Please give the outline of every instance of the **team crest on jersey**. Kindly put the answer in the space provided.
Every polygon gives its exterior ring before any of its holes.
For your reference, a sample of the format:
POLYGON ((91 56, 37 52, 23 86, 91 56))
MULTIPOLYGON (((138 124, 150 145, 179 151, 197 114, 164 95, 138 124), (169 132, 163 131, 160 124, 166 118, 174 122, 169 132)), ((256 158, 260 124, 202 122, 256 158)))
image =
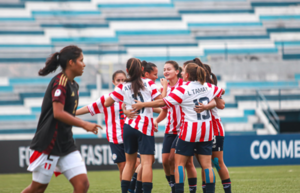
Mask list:
POLYGON ((71 95, 73 98, 75 95, 74 90, 71 95))
POLYGON ((116 153, 112 154, 112 159, 115 161, 117 159, 117 155, 115 154, 116 153))
POLYGON ((61 95, 61 90, 59 89, 58 88, 55 92, 54 96, 57 97, 61 95))

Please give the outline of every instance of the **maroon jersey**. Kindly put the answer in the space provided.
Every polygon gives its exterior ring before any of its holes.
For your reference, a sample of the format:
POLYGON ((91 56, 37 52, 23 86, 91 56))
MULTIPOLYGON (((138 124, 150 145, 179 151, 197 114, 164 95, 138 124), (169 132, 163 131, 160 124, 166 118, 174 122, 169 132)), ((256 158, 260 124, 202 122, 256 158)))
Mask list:
POLYGON ((37 130, 31 144, 30 148, 34 150, 48 154, 61 156, 66 155, 73 151, 77 149, 74 142, 72 130, 72 126, 64 123, 54 118, 52 102, 59 102, 64 104, 64 110, 74 116, 77 108, 78 102, 78 93, 79 85, 75 81, 71 82, 67 78, 63 73, 60 73, 54 77, 49 84, 44 97, 42 105, 42 109, 37 128, 37 130))

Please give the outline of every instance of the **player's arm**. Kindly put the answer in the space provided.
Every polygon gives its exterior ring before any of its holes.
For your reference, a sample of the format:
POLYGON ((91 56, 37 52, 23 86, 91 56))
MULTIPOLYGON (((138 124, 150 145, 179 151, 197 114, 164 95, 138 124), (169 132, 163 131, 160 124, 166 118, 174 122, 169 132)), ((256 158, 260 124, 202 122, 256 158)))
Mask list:
POLYGON ((160 114, 162 110, 161 108, 153 108, 153 112, 156 113, 160 114))
POLYGON ((225 103, 224 99, 215 97, 216 105, 217 108, 220 109, 224 109, 225 107, 225 103))
POLYGON ((212 100, 207 104, 205 105, 201 103, 198 104, 200 105, 196 105, 194 109, 197 113, 200 113, 206 110, 210 110, 214 108, 215 106, 216 108, 216 102, 214 99, 212 100))
POLYGON ((75 126, 80 127, 81 127, 87 131, 93 132, 93 133, 97 134, 98 132, 98 128, 102 128, 101 126, 94 123, 91 123, 78 118, 73 116, 64 110, 64 104, 55 101, 51 104, 53 104, 53 112, 54 118, 66 124, 75 126))
POLYGON ((132 105, 132 108, 137 111, 138 110, 143 109, 141 108, 153 107, 151 108, 162 107, 166 105, 166 104, 162 98, 162 96, 160 95, 153 100, 155 101, 147 102, 141 102, 137 100, 135 100, 136 103, 132 105))
POLYGON ((81 115, 89 113, 88 107, 86 106, 85 106, 77 110, 76 111, 76 115, 81 115))
POLYGON ((169 109, 163 108, 165 109, 162 109, 160 114, 159 115, 155 120, 158 124, 159 123, 166 118, 168 110, 169 109))

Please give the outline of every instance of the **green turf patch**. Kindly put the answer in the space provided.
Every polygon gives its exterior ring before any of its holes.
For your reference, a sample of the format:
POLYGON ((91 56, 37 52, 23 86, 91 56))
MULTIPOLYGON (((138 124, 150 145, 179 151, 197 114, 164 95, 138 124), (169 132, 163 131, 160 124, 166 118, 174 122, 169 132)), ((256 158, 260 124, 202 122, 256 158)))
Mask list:
MULTIPOLYGON (((233 167, 229 168, 230 175, 232 183, 232 191, 235 193, 281 193, 300 192, 300 165, 292 165, 288 166, 278 166, 256 167, 233 167)), ((88 173, 90 185, 89 193, 117 193, 121 192, 120 188, 119 175, 119 171, 92 171, 88 173)), ((26 174, 4 174, 0 175, 0 193, 15 193, 20 192, 31 183, 31 173, 26 174)), ((53 177, 46 191, 48 193, 59 193, 72 192, 72 186, 63 175, 57 177, 53 177)), ((153 181, 153 193, 159 193, 170 192, 170 189, 165 178, 163 170, 154 170, 153 181)), ((219 177, 217 177, 216 188, 216 193, 224 192, 219 177)), ((201 187, 201 178, 198 178, 198 188, 197 192, 202 192, 201 187)), ((188 184, 186 178, 185 185, 185 192, 188 192, 188 184)), ((197 168, 198 175, 200 175, 200 168, 197 168)))

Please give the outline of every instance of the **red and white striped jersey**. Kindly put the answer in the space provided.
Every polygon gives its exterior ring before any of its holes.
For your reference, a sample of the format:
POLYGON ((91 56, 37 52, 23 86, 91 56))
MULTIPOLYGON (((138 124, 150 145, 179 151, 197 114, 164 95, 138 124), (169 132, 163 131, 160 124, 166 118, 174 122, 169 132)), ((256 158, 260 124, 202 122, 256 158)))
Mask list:
POLYGON ((117 144, 122 144, 123 142, 123 128, 125 120, 125 118, 124 114, 122 110, 122 102, 115 102, 112 106, 108 107, 105 107, 104 104, 105 100, 110 96, 108 95, 103 95, 96 101, 92 103, 87 106, 89 111, 92 116, 96 114, 103 113, 105 117, 106 131, 107 140, 112 143, 117 144))
POLYGON ((225 130, 221 121, 221 119, 218 114, 218 108, 216 107, 212 109, 211 108, 212 120, 212 121, 214 133, 215 136, 220 136, 224 137, 225 135, 225 130))
POLYGON ((206 83, 203 85, 196 81, 192 81, 185 83, 187 84, 178 87, 164 99, 165 103, 170 107, 174 105, 180 105, 182 110, 182 114, 183 122, 181 126, 181 130, 179 136, 179 138, 185 141, 192 142, 202 142, 211 141, 213 136, 212 121, 211 115, 210 111, 205 111, 201 113, 196 113, 194 110, 195 105, 200 103, 207 104, 215 97, 221 97, 223 90, 220 88, 206 83))
MULTIPOLYGON (((136 99, 142 102, 149 102, 153 100, 158 96, 160 95, 160 92, 158 92, 157 87, 153 81, 149 79, 142 79, 145 88, 144 89, 139 91, 137 96, 135 97, 132 89, 131 88, 131 82, 125 82, 121 84, 118 85, 115 90, 110 95, 115 102, 123 101, 126 105, 126 109, 132 109, 131 103, 132 104, 134 104, 136 99)), ((138 130, 144 134, 149 136, 153 136, 154 135, 153 112, 153 108, 143 108, 138 111, 138 116, 134 119, 130 119, 126 118, 125 123, 138 130)))
MULTIPOLYGON (((167 120, 167 124, 165 130, 165 134, 178 134, 180 133, 181 119, 181 107, 178 105, 173 105, 172 107, 168 108, 167 120)), ((179 86, 181 86, 184 84, 183 79, 180 78, 176 84, 172 87, 168 85, 167 92, 167 96, 176 88, 179 86)))

